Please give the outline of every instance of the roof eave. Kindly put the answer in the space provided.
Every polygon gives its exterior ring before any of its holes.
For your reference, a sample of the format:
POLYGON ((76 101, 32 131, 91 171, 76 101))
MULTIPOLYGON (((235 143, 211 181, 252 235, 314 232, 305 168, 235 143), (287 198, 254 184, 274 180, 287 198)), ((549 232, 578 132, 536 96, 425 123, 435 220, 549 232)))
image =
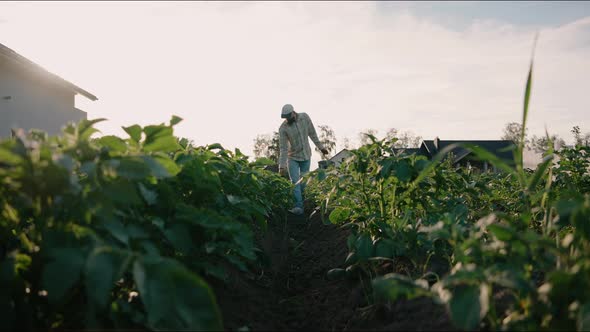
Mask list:
POLYGON ((0 43, 0 54, 11 60, 15 63, 26 68, 29 67, 32 71, 37 70, 48 75, 52 78, 59 83, 72 90, 76 93, 80 94, 89 99, 93 101, 99 100, 96 96, 89 92, 68 81, 53 73, 47 70, 38 64, 17 53, 17 52, 0 43))
POLYGON ((75 92, 91 100, 91 101, 95 101, 99 99, 94 95, 87 91, 72 84, 75 92))

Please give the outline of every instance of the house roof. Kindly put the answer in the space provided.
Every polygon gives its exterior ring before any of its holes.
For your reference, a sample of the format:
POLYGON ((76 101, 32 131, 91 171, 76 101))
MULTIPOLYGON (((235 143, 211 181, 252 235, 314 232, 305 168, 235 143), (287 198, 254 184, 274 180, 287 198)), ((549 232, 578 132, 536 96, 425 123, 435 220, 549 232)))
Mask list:
POLYGON ((397 155, 397 153, 406 154, 411 155, 409 154, 423 155, 423 153, 421 149, 419 148, 393 148, 393 150, 397 155))
POLYGON ((14 64, 37 75, 40 75, 49 79, 57 83, 62 86, 82 95, 93 101, 99 100, 96 96, 72 83, 48 71, 39 65, 19 54, 13 50, 4 45, 0 43, 0 56, 4 57, 10 61, 14 64))
MULTIPOLYGON (((513 156, 512 151, 508 149, 515 144, 513 141, 507 140, 439 140, 438 147, 438 151, 452 144, 463 143, 476 145, 494 154, 501 159, 508 160, 512 160, 513 156)), ((449 152, 454 154, 456 162, 471 154, 471 150, 461 147, 456 147, 449 152)), ((436 154, 436 149, 434 144, 434 140, 425 140, 421 143, 425 145, 432 156, 436 154)))
POLYGON ((337 153, 332 157, 329 160, 333 161, 343 154, 349 153, 350 155, 350 151, 347 149, 343 149, 337 153))
POLYGON ((436 148, 434 144, 434 140, 423 140, 421 145, 424 145, 426 149, 429 154, 434 155, 436 150, 436 148))

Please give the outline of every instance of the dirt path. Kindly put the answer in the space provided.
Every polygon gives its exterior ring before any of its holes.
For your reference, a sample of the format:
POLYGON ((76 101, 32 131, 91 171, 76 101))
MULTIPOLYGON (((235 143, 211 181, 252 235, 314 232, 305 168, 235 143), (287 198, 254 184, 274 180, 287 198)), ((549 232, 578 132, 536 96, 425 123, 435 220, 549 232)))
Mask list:
POLYGON ((288 331, 299 330, 304 331, 379 330, 452 330, 441 307, 431 305, 430 300, 399 301, 394 305, 387 308, 380 306, 368 306, 360 286, 350 279, 331 281, 326 278, 327 271, 333 268, 342 266, 348 252, 346 242, 349 232, 334 225, 324 225, 319 215, 312 217, 290 215, 285 221, 269 225, 269 231, 262 244, 269 257, 268 266, 260 268, 259 274, 246 275, 240 271, 235 271, 227 284, 213 283, 213 287, 221 309, 226 330, 233 331, 243 330, 256 331, 288 331))

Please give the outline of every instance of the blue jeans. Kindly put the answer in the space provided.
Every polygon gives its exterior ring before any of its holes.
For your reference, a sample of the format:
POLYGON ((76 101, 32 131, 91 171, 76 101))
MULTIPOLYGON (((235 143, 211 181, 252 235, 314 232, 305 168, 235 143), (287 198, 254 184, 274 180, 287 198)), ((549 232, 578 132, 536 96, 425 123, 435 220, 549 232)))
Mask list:
POLYGON ((309 172, 310 166, 310 160, 300 161, 289 159, 288 162, 288 170, 290 178, 293 184, 295 184, 294 193, 295 203, 295 207, 303 208, 303 192, 305 188, 305 184, 303 182, 296 184, 299 181, 303 175, 309 172))

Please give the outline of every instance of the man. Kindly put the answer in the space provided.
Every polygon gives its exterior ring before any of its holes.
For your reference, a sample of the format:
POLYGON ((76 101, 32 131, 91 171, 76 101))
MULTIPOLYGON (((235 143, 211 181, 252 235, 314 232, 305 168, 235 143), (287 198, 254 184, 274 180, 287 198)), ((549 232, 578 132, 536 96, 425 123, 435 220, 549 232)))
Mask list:
POLYGON ((302 176, 310 170, 311 149, 308 140, 308 136, 323 154, 328 154, 328 151, 320 142, 310 117, 305 113, 296 113, 292 105, 287 104, 282 107, 281 116, 285 120, 281 125, 279 129, 279 145, 280 149, 279 164, 279 173, 286 177, 287 170, 291 181, 295 184, 294 193, 295 203, 295 207, 288 211, 299 216, 304 213, 303 206, 303 193, 305 185, 299 182, 302 176))

